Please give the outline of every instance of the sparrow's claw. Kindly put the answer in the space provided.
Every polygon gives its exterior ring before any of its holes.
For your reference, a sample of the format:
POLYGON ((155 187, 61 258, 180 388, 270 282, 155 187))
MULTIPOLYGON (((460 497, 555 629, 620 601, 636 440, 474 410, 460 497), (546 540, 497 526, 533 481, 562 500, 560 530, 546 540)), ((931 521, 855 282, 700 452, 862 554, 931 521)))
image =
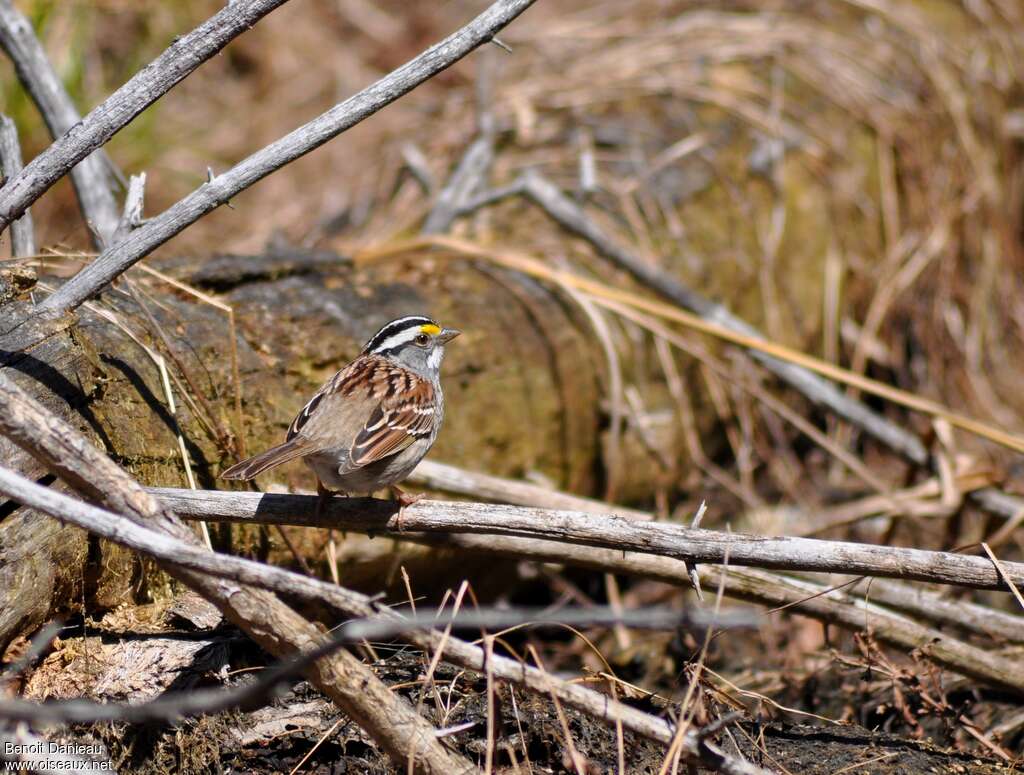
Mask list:
POLYGON ((395 486, 391 486, 390 489, 395 499, 399 505, 399 511, 397 523, 399 532, 404 531, 403 524, 404 512, 406 507, 412 505, 426 497, 426 493, 407 493, 395 486))

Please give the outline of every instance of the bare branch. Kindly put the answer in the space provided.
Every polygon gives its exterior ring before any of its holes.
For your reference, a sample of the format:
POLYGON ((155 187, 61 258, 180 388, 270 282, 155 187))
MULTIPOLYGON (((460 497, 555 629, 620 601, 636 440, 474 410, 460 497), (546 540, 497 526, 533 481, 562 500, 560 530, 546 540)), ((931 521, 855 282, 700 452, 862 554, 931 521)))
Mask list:
MULTIPOLYGON (((772 537, 721 532, 665 523, 641 522, 616 516, 488 504, 424 500, 403 509, 402 529, 432 533, 479 533, 491 535, 518 536, 666 556, 698 563, 723 563, 727 553, 730 565, 907 579, 983 589, 1007 590, 1007 585, 989 559, 951 553, 794 537, 772 537)), ((315 496, 152 488, 151 492, 178 515, 189 519, 299 525, 398 535, 398 507, 393 502, 366 498, 333 498, 317 517, 315 496)), ((1001 562, 1008 578, 1018 585, 1024 584, 1024 563, 1001 562)))
POLYGON ((143 215, 146 178, 146 172, 134 175, 130 179, 128 192, 126 196, 122 215, 112 239, 113 244, 119 242, 132 231, 141 225, 143 215))
POLYGON ((932 591, 894 582, 877 579, 860 585, 865 599, 914 615, 915 619, 933 622, 965 631, 973 632, 987 638, 1001 639, 1012 642, 1024 642, 1024 618, 994 608, 976 604, 963 600, 944 597, 932 591))
MULTIPOLYGON (((0 114, 0 167, 4 180, 4 185, 17 176, 22 167, 22 158, 17 129, 13 121, 7 116, 0 114)), ((26 209, 22 215, 11 225, 12 256, 17 257, 31 256, 36 253, 33 222, 30 211, 26 209)))
MULTIPOLYGON (((0 431, 86 497, 126 517, 118 522, 136 529, 157 529, 165 539, 181 544, 180 555, 212 554, 198 544, 198 538, 171 512, 163 508, 128 475, 68 424, 50 414, 0 371, 0 431)), ((306 677, 374 738, 391 759, 402 766, 412 757, 416 773, 441 773, 473 771, 467 760, 448 751, 436 738, 435 730, 349 651, 341 650, 311 665, 306 677)), ((282 656, 307 649, 323 639, 320 631, 269 592, 190 570, 176 560, 161 562, 163 568, 207 599, 269 653, 282 656)))
POLYGON ((468 147, 453 171, 448 181, 438 193, 433 206, 422 227, 422 232, 426 234, 438 234, 448 230, 464 203, 479 191, 486 188, 493 164, 495 152, 495 122, 493 112, 493 85, 496 67, 492 49, 488 48, 483 51, 479 59, 476 85, 477 119, 477 137, 468 147))
POLYGON ((438 194, 434 205, 424 223, 422 230, 424 234, 435 234, 447 231, 463 203, 485 184, 493 163, 494 155, 494 143, 493 134, 485 132, 481 134, 470 144, 446 184, 438 194))
MULTIPOLYGON (((229 4, 189 34, 177 37, 159 57, 140 71, 81 120, 53 73, 26 19, 14 10, 10 0, 0 0, 0 42, 17 65, 22 79, 43 111, 56 141, 29 164, 24 171, 0 191, 0 231, 92 152, 100 148, 122 128, 235 38, 288 0, 241 0, 229 4), (50 100, 41 100, 36 93, 45 88, 51 95, 50 100)), ((82 200, 83 210, 105 240, 111 239, 117 224, 116 206, 111 195, 108 199, 86 207, 86 199, 82 200), (105 222, 94 221, 100 215, 105 222)), ((108 179, 104 174, 96 176, 99 181, 108 179)))
POLYGON ((74 308, 103 289, 115 278, 154 249, 239 193, 281 167, 315 149, 368 117, 459 60, 492 37, 531 5, 535 0, 498 0, 467 25, 370 86, 244 160, 199 188, 103 253, 40 305, 40 309, 66 311, 74 308))
MULTIPOLYGON (((382 616, 394 618, 400 615, 364 596, 335 585, 278 568, 230 556, 213 554, 186 541, 161 535, 140 525, 35 484, 0 468, 0 491, 15 493, 16 499, 53 516, 86 527, 99 535, 160 558, 173 557, 173 567, 191 568, 311 599, 317 599, 351 616, 363 617, 382 616)), ((674 731, 671 725, 581 686, 557 680, 546 672, 494 655, 487 657, 480 647, 433 632, 410 635, 410 640, 430 652, 442 651, 456 664, 481 672, 491 669, 496 677, 519 683, 540 694, 554 693, 561 701, 608 723, 622 722, 623 726, 642 736, 664 743, 672 740, 674 731)), ((694 730, 684 736, 684 749, 689 757, 712 763, 722 772, 740 774, 760 773, 760 769, 727 756, 700 738, 694 730)), ((243 593, 232 583, 235 596, 243 593)), ((4 418, 0 405, 0 428, 4 418)))
MULTIPOLYGON (((57 138, 79 125, 80 115, 50 63, 27 18, 13 6, 12 0, 0 0, 0 45, 14 64, 19 78, 37 106, 52 136, 57 138)), ((83 216, 97 236, 98 247, 102 248, 116 229, 119 213, 112 190, 107 162, 101 152, 89 153, 95 146, 83 153, 33 197, 22 196, 16 208, 5 204, 16 189, 31 181, 38 172, 38 158, 30 163, 0 190, 0 232, 21 215, 53 182, 70 171, 83 216)))

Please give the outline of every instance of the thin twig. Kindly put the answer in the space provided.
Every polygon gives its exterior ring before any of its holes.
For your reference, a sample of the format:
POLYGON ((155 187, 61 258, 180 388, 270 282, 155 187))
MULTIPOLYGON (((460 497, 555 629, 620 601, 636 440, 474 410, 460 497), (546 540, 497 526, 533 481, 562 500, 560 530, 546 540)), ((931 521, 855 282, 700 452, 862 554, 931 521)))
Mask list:
POLYGON ((142 224, 145 198, 146 172, 136 175, 132 175, 129 181, 129 187, 125 200, 122 214, 112 239, 113 242, 118 242, 142 224))
POLYGON ((999 560, 987 543, 982 542, 981 546, 992 562, 1000 576, 1005 582, 1010 589, 1016 600, 1022 609, 1024 609, 1024 599, 1018 587, 1018 583, 1009 574, 1006 568, 1006 564, 999 560))
MULTIPOLYGON (((22 167, 22 158, 16 125, 8 116, 0 114, 0 168, 4 181, 4 186, 19 174, 22 167)), ((36 251, 34 235, 34 226, 30 211, 26 208, 23 214, 11 224, 11 236, 12 256, 18 258, 35 255, 36 251)))

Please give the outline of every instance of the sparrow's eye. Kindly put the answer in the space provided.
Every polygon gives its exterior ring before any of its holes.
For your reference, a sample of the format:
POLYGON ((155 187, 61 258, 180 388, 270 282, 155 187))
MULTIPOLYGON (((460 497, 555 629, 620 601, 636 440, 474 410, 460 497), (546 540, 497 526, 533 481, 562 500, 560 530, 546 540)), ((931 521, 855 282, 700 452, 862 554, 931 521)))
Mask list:
POLYGON ((421 333, 415 337, 415 344, 422 346, 426 346, 429 342, 429 336, 421 333))

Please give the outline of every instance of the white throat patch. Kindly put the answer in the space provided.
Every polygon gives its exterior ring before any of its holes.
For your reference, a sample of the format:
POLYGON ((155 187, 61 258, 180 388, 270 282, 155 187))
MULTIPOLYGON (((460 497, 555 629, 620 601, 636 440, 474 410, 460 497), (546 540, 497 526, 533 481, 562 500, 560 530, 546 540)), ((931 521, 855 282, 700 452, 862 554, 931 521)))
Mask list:
POLYGON ((428 357, 427 364, 429 369, 437 369, 439 368, 444 355, 444 350, 443 346, 438 346, 431 351, 428 357))

